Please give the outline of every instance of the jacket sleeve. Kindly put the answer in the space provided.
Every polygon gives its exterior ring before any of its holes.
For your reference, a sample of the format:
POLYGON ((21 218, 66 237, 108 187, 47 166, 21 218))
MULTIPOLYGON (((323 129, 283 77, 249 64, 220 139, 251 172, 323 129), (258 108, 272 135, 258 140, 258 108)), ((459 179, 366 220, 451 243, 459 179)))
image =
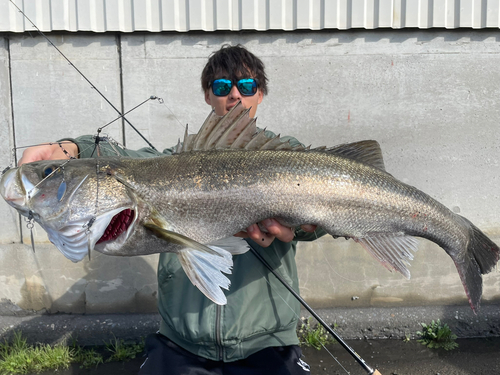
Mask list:
MULTIPOLYGON (((144 148, 137 150, 130 150, 120 146, 117 143, 105 141, 101 141, 99 144, 99 156, 115 156, 119 155, 129 157, 133 157, 142 158, 166 155, 150 148, 144 148)), ((98 156, 96 143, 95 140, 95 136, 89 135, 86 135, 75 138, 63 138, 57 142, 70 141, 77 145, 79 154, 79 158, 89 158, 98 156)))

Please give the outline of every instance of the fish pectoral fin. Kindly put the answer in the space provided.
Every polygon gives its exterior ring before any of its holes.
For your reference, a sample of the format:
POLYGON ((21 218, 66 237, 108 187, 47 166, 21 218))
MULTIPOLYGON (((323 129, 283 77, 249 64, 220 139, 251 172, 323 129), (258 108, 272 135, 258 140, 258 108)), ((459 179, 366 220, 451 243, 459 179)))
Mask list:
POLYGON ((148 229, 152 231, 157 237, 166 241, 172 243, 179 245, 183 247, 209 253, 213 255, 224 256, 218 251, 214 250, 210 247, 202 244, 188 237, 183 235, 176 232, 165 229, 154 223, 145 223, 144 226, 148 229))
POLYGON ((233 263, 231 253, 223 247, 229 248, 235 245, 231 242, 225 245, 222 240, 212 244, 204 245, 185 236, 175 232, 167 230, 151 223, 146 223, 144 226, 154 232, 156 236, 169 242, 182 246, 182 249, 177 253, 181 265, 190 281, 208 298, 218 305, 226 305, 227 300, 221 288, 228 290, 230 285, 230 280, 222 273, 231 274, 233 263))
POLYGON ((410 278, 410 273, 407 266, 414 257, 413 253, 418 250, 418 240, 414 237, 398 233, 377 233, 375 234, 371 234, 363 238, 352 238, 357 242, 361 244, 367 251, 385 267, 391 271, 394 270, 399 272, 408 279, 410 278))

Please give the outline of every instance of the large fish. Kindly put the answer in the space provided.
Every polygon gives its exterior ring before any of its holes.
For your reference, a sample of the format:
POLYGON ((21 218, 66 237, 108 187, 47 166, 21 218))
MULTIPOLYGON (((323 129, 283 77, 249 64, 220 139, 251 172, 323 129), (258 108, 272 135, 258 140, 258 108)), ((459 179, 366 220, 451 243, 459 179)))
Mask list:
POLYGON ((409 277, 407 265, 417 247, 414 236, 426 238, 442 247, 455 262, 472 309, 477 310, 482 292, 482 276, 494 267, 499 257, 499 248, 468 220, 454 213, 421 191, 398 180, 385 171, 380 149, 376 141, 366 141, 324 149, 293 148, 278 137, 271 139, 256 131, 255 122, 239 104, 222 118, 211 113, 197 135, 186 135, 175 155, 144 159, 113 157, 68 161, 44 161, 26 164, 8 171, 1 177, 0 192, 5 200, 22 214, 35 219, 47 232, 50 240, 72 261, 82 260, 92 248, 107 255, 131 256, 163 252, 176 252, 190 280, 215 303, 224 304, 226 300, 221 288, 229 288, 228 279, 220 272, 229 273, 232 265, 231 255, 247 251, 246 241, 224 240, 252 224, 273 216, 285 225, 316 224, 332 235, 351 238, 358 242, 386 267, 409 277))

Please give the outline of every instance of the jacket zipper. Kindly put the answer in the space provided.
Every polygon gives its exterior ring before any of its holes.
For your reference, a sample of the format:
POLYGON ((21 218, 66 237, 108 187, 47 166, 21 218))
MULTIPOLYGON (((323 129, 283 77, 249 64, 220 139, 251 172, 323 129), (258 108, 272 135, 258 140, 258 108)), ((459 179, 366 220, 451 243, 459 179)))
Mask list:
POLYGON ((221 336, 221 314, 222 306, 220 305, 216 305, 216 319, 215 323, 216 337, 216 342, 218 349, 219 357, 219 361, 223 361, 223 348, 221 336))

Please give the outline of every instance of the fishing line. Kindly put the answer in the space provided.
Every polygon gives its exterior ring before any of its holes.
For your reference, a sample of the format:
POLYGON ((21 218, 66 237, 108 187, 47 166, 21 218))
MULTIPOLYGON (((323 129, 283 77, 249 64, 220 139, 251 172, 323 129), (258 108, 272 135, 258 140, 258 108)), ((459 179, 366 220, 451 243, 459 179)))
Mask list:
POLYGON ((329 267, 332 272, 342 279, 343 279, 350 282, 357 283, 365 282, 366 280, 367 279, 357 280, 353 280, 346 277, 337 272, 334 268, 329 261, 323 248, 321 248, 322 253, 325 260, 329 267))
MULTIPOLYGON (((264 275, 259 269, 259 272, 263 277, 266 282, 276 294, 287 306, 292 312, 298 320, 302 321, 299 316, 293 308, 286 301, 276 289, 269 281, 266 275, 264 275)), ((351 374, 350 373, 339 361, 325 346, 322 342, 319 342, 320 344, 330 355, 347 374, 351 374)), ((267 267, 268 265, 259 254, 251 247, 250 248, 250 249, 257 257, 267 267)), ((279 278, 275 272, 270 268, 269 268, 272 274, 279 279, 279 278)), ((244 254, 244 255, 248 254, 248 252, 244 254)))
POLYGON ((182 124, 174 113, 166 104, 166 102, 165 104, 162 98, 162 101, 159 103, 165 105, 165 106, 168 110, 173 116, 178 123, 183 129, 184 130, 185 130, 187 125, 182 125, 182 124))
POLYGON ((100 133, 100 131, 114 122, 122 118, 126 115, 138 108, 147 102, 151 100, 158 100, 160 104, 163 104, 164 103, 163 99, 156 96, 150 96, 150 97, 134 107, 128 111, 122 114, 113 120, 102 126, 103 127, 98 128, 98 133, 100 133))
POLYGON ((68 63, 71 66, 85 79, 92 89, 93 89, 109 104, 130 127, 135 131, 153 150, 157 150, 142 134, 139 130, 134 127, 126 117, 106 98, 88 78, 73 64, 45 34, 40 30, 22 10, 12 1, 14 0, 9 0, 18 10, 31 24, 43 38, 47 40, 47 42, 55 48, 68 63))

